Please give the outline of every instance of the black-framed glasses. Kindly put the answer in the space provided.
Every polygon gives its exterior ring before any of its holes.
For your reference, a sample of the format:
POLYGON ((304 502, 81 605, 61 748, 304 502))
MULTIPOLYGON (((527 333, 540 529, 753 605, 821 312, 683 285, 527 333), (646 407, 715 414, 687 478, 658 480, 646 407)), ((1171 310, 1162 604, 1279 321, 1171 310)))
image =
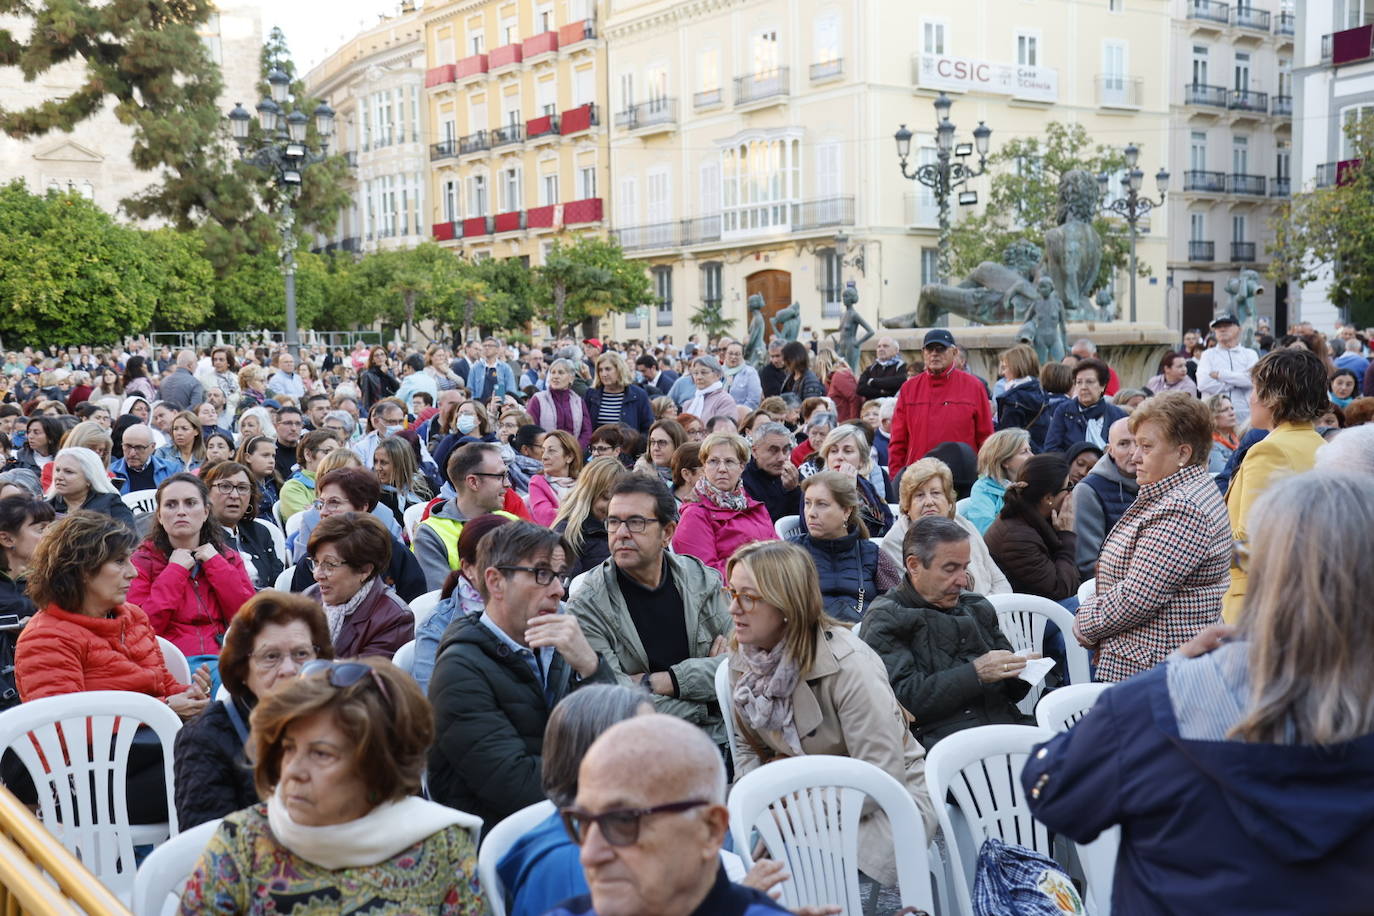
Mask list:
POLYGON ((371 666, 357 661, 339 661, 324 659, 316 659, 305 664, 300 670, 298 677, 307 678, 326 673, 328 682, 331 686, 341 689, 350 688, 369 675, 379 691, 385 703, 389 706, 393 705, 385 683, 371 666))
POLYGON ((490 472, 478 472, 474 471, 469 473, 474 476, 500 479, 507 483, 510 483, 510 476, 508 471, 503 471, 498 473, 490 472))
POLYGON ((656 814, 679 813, 711 804, 706 800, 699 799, 672 803, 639 809, 615 809, 595 815, 576 807, 561 808, 560 815, 566 831, 574 843, 580 846, 585 842, 589 825, 594 824, 599 828, 604 839, 611 845, 620 847, 633 845, 638 841, 642 818, 656 814))
POLYGON ((654 523, 657 519, 652 519, 641 516, 634 516, 626 518, 620 518, 612 516, 608 516, 605 521, 606 530, 608 534, 613 533, 623 525, 636 534, 644 532, 650 524, 654 523))
POLYGON ((533 575, 537 584, 542 587, 549 585, 556 577, 565 590, 573 577, 563 572, 559 572, 547 567, 511 566, 499 566, 498 569, 504 572, 524 571, 533 575))
POLYGON ((219 481, 214 484, 215 490, 224 495, 239 494, 237 495, 245 496, 252 492, 253 487, 249 484, 236 484, 226 481, 219 481))

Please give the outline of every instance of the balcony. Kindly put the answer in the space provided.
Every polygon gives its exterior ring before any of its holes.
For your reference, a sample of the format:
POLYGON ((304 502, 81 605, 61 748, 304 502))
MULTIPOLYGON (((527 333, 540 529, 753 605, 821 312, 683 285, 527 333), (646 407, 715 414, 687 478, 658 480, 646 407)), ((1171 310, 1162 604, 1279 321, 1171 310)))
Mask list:
POLYGON ((496 214, 493 218, 493 233, 502 233, 519 231, 525 228, 524 219, 524 211, 517 210, 496 214))
POLYGON ((1268 93, 1242 89, 1233 89, 1228 91, 1227 102, 1227 109, 1233 111, 1263 113, 1268 113, 1269 97, 1268 93))
POLYGON ((488 55, 490 71, 494 72, 501 69, 513 66, 523 61, 522 45, 518 43, 513 43, 508 45, 493 49, 488 55))
POLYGON ((451 139, 435 143, 430 145, 430 159, 433 161, 454 157, 458 155, 458 141, 451 139))
POLYGON ((1289 197, 1291 193, 1291 182, 1290 177, 1275 177, 1269 183, 1270 197, 1289 197))
POLYGON ((1142 106, 1143 88, 1143 78, 1112 74, 1095 76, 1097 105, 1101 107, 1116 108, 1138 108, 1142 106))
POLYGON ((1184 103, 1190 105, 1197 105, 1226 108, 1228 99, 1228 90, 1223 86, 1195 84, 1185 84, 1184 91, 1184 103))
POLYGON ((1228 176, 1227 189, 1228 193, 1264 197, 1267 192, 1267 181, 1265 176, 1240 173, 1233 173, 1228 176))
POLYGON ((430 68, 426 71, 424 83, 425 88, 432 88, 447 83, 453 82, 454 78, 456 65, 452 64, 448 64, 430 68))
POLYGON ((844 71, 844 65, 843 58, 837 58, 827 61, 814 63, 809 66, 809 78, 812 83, 822 82, 842 78, 844 71))
POLYGON ((1315 179, 1316 187, 1323 188, 1345 185, 1354 179, 1354 173, 1362 167, 1362 159, 1353 159, 1320 164, 1317 166, 1315 179))
POLYGON ((1215 0, 1189 0, 1187 7, 1187 18, 1191 20, 1225 25, 1230 22, 1229 5, 1215 0))
POLYGON ((556 219, 558 205, 552 204, 544 206, 531 208, 526 212, 526 227, 530 229, 555 228, 557 224, 556 219))
POLYGON ((1368 24, 1336 32, 1323 38, 1323 59, 1329 58, 1333 66, 1339 66, 1366 61, 1374 54, 1374 24, 1368 24))
POLYGON ((475 54, 461 60, 454 65, 453 81, 457 82, 480 76, 488 72, 488 54, 475 54))
POLYGON ((693 97, 693 106, 696 111, 700 111, 720 107, 723 103, 723 93, 720 88, 717 88, 696 92, 693 97))
POLYGON ((474 133, 464 136, 459 140, 459 156, 485 152, 491 148, 490 135, 486 130, 480 130, 474 133))
POLYGON ((625 253, 640 251, 674 248, 680 247, 680 223, 676 221, 624 228, 616 231, 614 237, 625 253))
POLYGON ((1293 113, 1293 104, 1291 95, 1274 95, 1271 100, 1271 106, 1270 113, 1276 117, 1291 117, 1293 113))
POLYGON ((716 215, 681 220, 681 242, 683 246, 689 246, 712 242, 718 242, 721 237, 721 216, 716 215))
POLYGON ((532 141, 542 137, 559 135, 559 116, 555 113, 528 120, 525 125, 526 138, 532 141))
POLYGON ((456 222, 449 221, 433 224, 432 229, 432 236, 435 241, 447 241, 455 239, 455 235, 457 227, 456 222))
POLYGON ((1189 170, 1184 172, 1184 191, 1207 193, 1224 193, 1226 189, 1226 173, 1214 171, 1196 170, 1189 170))
POLYGON ((492 235, 492 217, 483 216, 464 219, 461 223, 463 238, 472 238, 492 235))
POLYGON ((1266 33, 1270 31, 1271 14, 1267 11, 1239 5, 1231 11, 1231 23, 1238 28, 1247 29, 1266 33))
POLYGON ((641 136, 672 131, 676 129, 677 115, 677 106, 676 99, 660 98, 632 106, 616 114, 615 123, 617 128, 637 133, 641 136))
POLYGON ((1281 12, 1275 21, 1274 28, 1275 34, 1279 36, 1295 36, 1295 14, 1288 12, 1281 12))
POLYGON ((548 31, 525 40, 522 45, 522 51, 523 59, 527 62, 536 57, 545 54, 556 53, 559 47, 559 31, 548 31))
POLYGON ((491 147, 495 148, 524 142, 524 124, 508 124, 491 131, 491 147))
POLYGON ((584 131, 600 124, 595 103, 586 104, 562 113, 560 121, 560 133, 565 136, 584 131))
POLYGON ((792 205, 792 230, 801 231, 834 226, 852 225, 854 221, 854 198, 850 196, 815 199, 792 205))
POLYGON ((589 198, 564 204, 563 219, 564 225, 571 225, 581 223, 600 222, 603 218, 603 206, 601 198, 589 198))
POLYGON ((1193 240, 1188 242, 1188 260, 1196 262, 1211 262, 1215 260, 1215 243, 1211 241, 1199 241, 1193 240))
POLYGON ((739 77, 734 79, 734 94, 736 107, 747 108, 757 108, 785 101, 789 94, 789 67, 780 67, 772 70, 739 77))
POLYGON ((1231 262, 1237 262, 1252 263, 1256 261, 1256 243, 1252 242, 1232 242, 1230 247, 1231 249, 1231 262))
POLYGON ((564 25, 558 29, 558 45, 564 50, 568 50, 572 46, 584 41, 594 40, 596 36, 593 19, 587 19, 564 25))

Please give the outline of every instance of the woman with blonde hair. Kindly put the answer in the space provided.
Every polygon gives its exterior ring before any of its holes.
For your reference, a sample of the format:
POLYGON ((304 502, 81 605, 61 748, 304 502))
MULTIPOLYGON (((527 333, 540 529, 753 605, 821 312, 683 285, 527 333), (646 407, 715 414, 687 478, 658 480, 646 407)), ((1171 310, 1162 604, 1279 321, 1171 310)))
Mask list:
POLYGON ((1018 344, 999 353, 998 373, 1004 383, 1001 394, 996 395, 996 427, 1000 430, 1016 427, 1029 430, 1032 450, 1038 452, 1043 449, 1044 440, 1049 428, 1052 412, 1049 396, 1041 386, 1039 361, 1034 349, 1026 344, 1018 344))
POLYGON ((1228 395, 1218 394, 1207 398, 1204 402, 1211 414, 1213 422, 1213 441, 1209 454, 1208 471, 1214 476, 1224 471, 1233 453, 1238 449, 1240 444, 1234 406, 1228 395))
POLYGON ((777 535, 766 506, 750 497, 741 484, 743 470, 750 457, 749 447, 743 438, 733 433, 712 433, 698 446, 704 472, 697 480, 694 491, 699 501, 686 505, 672 540, 674 551, 696 558, 724 575, 726 562, 736 549, 753 541, 775 539, 777 535))
POLYGON ((190 411, 184 410, 174 415, 169 426, 171 442, 158 450, 157 454, 170 461, 178 471, 195 472, 205 459, 203 428, 198 417, 190 411))
POLYGON ((652 399, 651 403, 654 416, 657 419, 676 419, 679 413, 677 405, 671 398, 665 395, 652 399))
POLYGON ((267 398, 266 385, 268 374, 261 366, 249 364, 242 367, 237 374, 239 393, 238 408, 242 411, 256 407, 261 407, 267 398))
POLYGON ((840 471, 822 471, 800 482, 805 530, 790 540, 806 549, 811 556, 821 584, 826 613, 841 622, 858 622, 872 599, 900 583, 901 571, 872 541, 861 512, 862 502, 855 478, 840 471))
POLYGON ((631 368, 616 354, 607 352, 600 355, 596 361, 596 384, 586 393, 586 403, 595 427, 611 424, 624 424, 643 434, 648 430, 654 418, 649 398, 644 389, 633 384, 631 368))
MULTIPOLYGON (((894 521, 886 499, 888 479, 881 467, 872 462, 870 441, 865 429, 850 422, 835 427, 826 435, 817 454, 819 468, 841 472, 854 477, 861 500, 861 513, 872 537, 883 537, 894 521)), ((811 475, 803 472, 804 477, 811 475)))
POLYGON ((551 527, 563 535, 576 554, 576 562, 570 565, 568 574, 574 576, 598 566, 611 555, 605 522, 612 486, 629 472, 617 459, 610 457, 594 458, 586 464, 569 493, 564 497, 551 527))
POLYGON ((988 437, 979 450, 977 461, 978 478, 974 482, 969 499, 962 513, 982 535, 997 518, 1002 508, 1006 488, 1013 484, 1021 467, 1033 454, 1030 434, 1026 429, 1014 427, 1000 430, 988 437))
POLYGON ((563 430, 552 430, 545 436, 543 446, 543 473, 530 478, 529 501, 531 516, 536 523, 547 526, 552 524, 563 500, 572 489, 583 466, 583 452, 577 440, 569 433, 563 430))
MULTIPOLYGON (((822 605, 820 583, 809 555, 795 544, 773 541, 747 544, 734 553, 725 568, 730 611, 735 625, 728 662, 732 707, 722 712, 733 716, 736 728, 731 750, 737 777, 780 758, 808 755, 833 755, 859 759, 877 766, 905 787, 921 812, 928 835, 936 830, 934 811, 925 783, 924 752, 909 730, 909 719, 895 697, 883 661, 844 625, 827 616, 822 605)), ((896 867, 891 828, 885 814, 876 809, 861 817, 857 861, 867 896, 896 881, 896 867)))
POLYGON ((373 471, 382 487, 380 503, 394 514, 398 522, 402 521, 406 509, 418 503, 427 502, 434 497, 429 482, 420 471, 412 449, 406 441, 398 436, 380 439, 373 455, 373 471))
POLYGON ((1028 756, 1022 777, 1032 814, 1050 830, 1083 843, 1120 824, 1122 845, 1112 902, 1119 912, 1156 912, 1163 898, 1178 912, 1206 912, 1222 899, 1231 913, 1308 913, 1317 899, 1322 913, 1364 913, 1374 892, 1369 774, 1374 768, 1374 628, 1368 624, 1369 595, 1374 589, 1374 492, 1365 476, 1319 471, 1294 475, 1272 484, 1250 509, 1251 572, 1238 628, 1210 626, 1157 667, 1107 691, 1084 719, 1028 756))
POLYGON ((672 477, 672 460, 675 452, 686 440, 686 434, 680 424, 671 419, 655 421, 649 428, 647 446, 645 452, 634 466, 634 470, 649 474, 655 474, 671 487, 672 477))
POLYGON ((970 563, 967 572, 969 580, 968 590, 984 595, 1012 593, 1013 589, 1005 576, 991 557, 981 534, 969 520, 956 514, 956 498, 952 472, 944 462, 934 458, 923 458, 908 466, 900 478, 900 514, 880 545, 885 556, 901 568, 903 541, 909 526, 927 515, 952 519, 969 533, 970 563))

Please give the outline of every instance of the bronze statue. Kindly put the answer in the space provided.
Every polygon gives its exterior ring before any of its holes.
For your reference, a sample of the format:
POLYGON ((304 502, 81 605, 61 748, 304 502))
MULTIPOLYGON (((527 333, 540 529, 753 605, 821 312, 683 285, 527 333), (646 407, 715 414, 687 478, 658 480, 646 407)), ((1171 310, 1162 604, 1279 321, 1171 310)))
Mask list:
POLYGON ((1242 331, 1241 346, 1253 348, 1257 330, 1255 299, 1256 295, 1265 292, 1260 275, 1254 269, 1242 269, 1239 275, 1228 280, 1225 289, 1229 297, 1231 311, 1238 319, 1242 331))
POLYGON ((1018 332, 1018 339, 1033 346, 1042 365, 1052 361, 1062 361, 1067 351, 1067 332, 1063 304, 1055 290, 1053 281, 1048 277, 1041 277, 1037 285, 1035 297, 1026 302, 1026 320, 1018 332))
POLYGON ((860 298, 853 280, 847 282, 842 294, 844 309, 836 335, 838 355, 846 361, 851 369, 857 372, 859 366, 860 350, 862 344, 874 335, 874 330, 858 312, 855 306, 860 298), (866 333, 861 337, 857 336, 860 326, 866 333))
POLYGON ((1052 279, 1070 316, 1081 318, 1097 317, 1098 313, 1091 300, 1102 258, 1102 241, 1091 225, 1098 208, 1098 185, 1095 177, 1087 171, 1074 169, 1064 173, 1060 178, 1057 226, 1046 232, 1043 271, 1052 279))
POLYGON ((886 319, 881 323, 887 328, 932 327, 944 314, 954 314, 982 324, 997 324, 1010 323, 1018 319, 1012 300, 1018 292, 1031 300, 1038 294, 1032 284, 1034 268, 1041 258, 1041 248, 1028 241, 1021 240, 1012 244, 1003 252, 1003 263, 981 262, 959 286, 928 284, 922 287, 916 311, 886 319))
POLYGON ((757 369, 763 365, 766 355, 766 351, 764 343, 765 321, 763 314, 764 298, 758 293, 749 296, 747 303, 749 312, 748 331, 748 337, 744 350, 744 360, 757 369))
POLYGON ((790 305, 780 310, 772 316, 771 323, 775 334, 779 335, 785 344, 797 340, 800 330, 800 303, 795 301, 790 305))

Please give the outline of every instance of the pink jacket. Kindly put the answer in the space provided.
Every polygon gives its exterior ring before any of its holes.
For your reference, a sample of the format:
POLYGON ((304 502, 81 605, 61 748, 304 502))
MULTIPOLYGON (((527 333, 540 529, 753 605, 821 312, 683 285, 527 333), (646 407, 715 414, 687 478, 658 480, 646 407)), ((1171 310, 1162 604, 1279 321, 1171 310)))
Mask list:
POLYGON ((143 541, 131 558, 139 576, 132 582, 126 601, 144 609, 155 634, 168 639, 188 657, 200 655, 217 655, 221 649, 219 640, 241 606, 256 593, 238 552, 228 548, 203 566, 196 576, 179 564, 171 563, 151 541, 143 541))
POLYGON ((725 416, 738 420, 738 413, 737 404, 728 392, 724 390, 715 391, 703 397, 704 405, 700 413, 694 413, 689 409, 698 392, 694 390, 683 403, 681 410, 691 413, 707 425, 715 416, 725 416))
POLYGON ((530 516, 535 523, 546 527, 551 527, 561 505, 561 501, 557 493, 543 474, 536 474, 530 478, 530 485, 528 499, 530 516))
POLYGON ((678 553, 694 557, 718 571, 724 580, 726 563, 737 548, 752 541, 777 539, 775 528, 765 505, 747 497, 747 507, 740 511, 724 509, 707 502, 694 502, 683 509, 680 521, 673 538, 673 549, 678 553))

